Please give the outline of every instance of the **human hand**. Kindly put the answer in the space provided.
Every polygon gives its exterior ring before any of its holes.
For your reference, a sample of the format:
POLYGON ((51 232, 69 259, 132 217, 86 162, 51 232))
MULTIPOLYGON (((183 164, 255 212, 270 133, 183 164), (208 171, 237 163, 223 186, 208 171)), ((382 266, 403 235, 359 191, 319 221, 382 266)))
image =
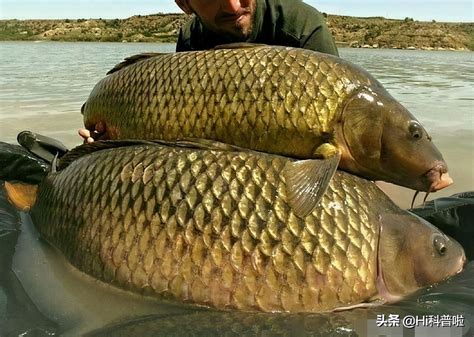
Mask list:
POLYGON ((80 128, 78 131, 79 136, 83 139, 84 143, 91 143, 105 135, 105 128, 104 123, 100 122, 95 125, 95 130, 91 132, 89 129, 84 128, 80 128))

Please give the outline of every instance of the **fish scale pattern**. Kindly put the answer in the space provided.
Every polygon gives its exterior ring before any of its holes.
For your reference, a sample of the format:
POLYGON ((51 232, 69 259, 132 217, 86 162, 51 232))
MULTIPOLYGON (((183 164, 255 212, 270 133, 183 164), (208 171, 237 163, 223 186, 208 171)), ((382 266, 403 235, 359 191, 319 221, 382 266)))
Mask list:
POLYGON ((345 100, 362 86, 378 85, 376 80, 363 70, 338 58, 306 50, 284 47, 257 46, 252 48, 223 49, 159 55, 127 66, 103 79, 94 87, 83 109, 85 126, 92 127, 99 121, 105 121, 109 138, 139 138, 170 140, 189 137, 212 139, 258 150, 297 157, 314 157, 314 150, 327 139, 321 135, 332 134, 345 100))
POLYGON ((61 171, 50 175, 40 186, 38 201, 32 211, 33 220, 43 236, 60 249, 77 268, 99 279, 133 291, 223 308, 269 311, 322 311, 362 302, 375 295, 377 243, 379 233, 378 215, 370 206, 370 200, 378 199, 378 204, 390 203, 387 197, 372 183, 338 171, 319 206, 303 219, 295 216, 287 202, 285 181, 283 172, 290 159, 261 153, 213 151, 155 146, 133 146, 99 151, 80 158, 61 171))

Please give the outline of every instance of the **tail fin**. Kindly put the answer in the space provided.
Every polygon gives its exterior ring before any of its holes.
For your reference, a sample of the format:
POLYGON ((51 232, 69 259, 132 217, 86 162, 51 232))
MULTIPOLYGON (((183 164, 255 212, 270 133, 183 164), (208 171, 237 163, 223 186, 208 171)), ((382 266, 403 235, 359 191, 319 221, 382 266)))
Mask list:
POLYGON ((29 210, 36 200, 37 185, 42 181, 51 170, 52 163, 55 156, 62 155, 67 151, 64 145, 53 139, 32 133, 28 131, 23 131, 18 136, 18 141, 22 146, 0 142, 0 181, 5 181, 4 186, 10 202, 20 210, 25 211, 29 210))
POLYGON ((21 183, 13 183, 6 181, 4 184, 6 193, 11 204, 13 204, 18 210, 23 211, 29 211, 31 207, 35 204, 36 200, 37 190, 38 189, 37 185, 33 185, 21 183))
POLYGON ((5 181, 4 185, 6 193, 11 204, 21 211, 27 211, 35 203, 37 184, 42 181, 47 174, 50 166, 46 161, 32 154, 22 147, 17 145, 0 142, 0 180, 5 181))

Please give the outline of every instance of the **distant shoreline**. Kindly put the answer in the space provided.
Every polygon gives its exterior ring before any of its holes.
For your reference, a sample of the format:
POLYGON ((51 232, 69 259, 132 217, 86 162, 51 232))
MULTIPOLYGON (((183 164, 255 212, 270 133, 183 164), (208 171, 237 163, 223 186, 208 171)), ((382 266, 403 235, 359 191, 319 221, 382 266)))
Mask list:
MULTIPOLYGON (((184 14, 155 14, 143 16, 139 15, 124 19, 95 19, 29 20, 0 20, 0 41, 62 41, 77 42, 81 41, 100 42, 176 42, 180 27, 190 18, 184 14)), ((474 50, 474 23, 419 22, 409 18, 401 20, 378 17, 363 18, 325 14, 327 18, 327 23, 335 38, 337 45, 341 47, 362 48, 409 49, 426 50, 453 50, 470 51, 474 50)))

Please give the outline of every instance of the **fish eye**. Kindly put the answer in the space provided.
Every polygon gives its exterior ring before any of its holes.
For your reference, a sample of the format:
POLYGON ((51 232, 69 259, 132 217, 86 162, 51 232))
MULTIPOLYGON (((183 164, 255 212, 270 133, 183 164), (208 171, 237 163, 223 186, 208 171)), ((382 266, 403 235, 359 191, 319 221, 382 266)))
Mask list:
POLYGON ((419 122, 415 121, 411 121, 409 125, 409 131, 411 136, 416 140, 418 140, 422 138, 423 134, 423 130, 419 122))
POLYGON ((443 236, 439 235, 436 235, 433 240, 433 244, 437 252, 440 256, 444 256, 446 254, 447 248, 447 244, 446 240, 443 236))

